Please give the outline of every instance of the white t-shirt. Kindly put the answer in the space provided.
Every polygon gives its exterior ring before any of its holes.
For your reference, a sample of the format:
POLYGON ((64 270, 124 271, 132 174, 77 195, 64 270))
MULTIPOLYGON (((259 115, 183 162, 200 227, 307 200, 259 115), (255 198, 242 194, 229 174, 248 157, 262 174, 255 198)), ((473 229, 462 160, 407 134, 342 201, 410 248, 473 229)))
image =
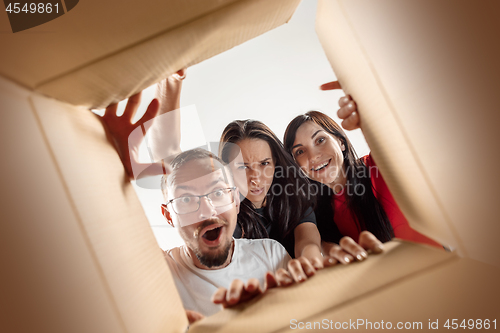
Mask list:
POLYGON ((263 287, 266 272, 276 272, 277 269, 286 267, 290 257, 283 246, 273 239, 235 239, 232 259, 228 266, 215 270, 208 270, 197 268, 188 254, 186 246, 177 247, 165 252, 167 260, 185 309, 200 312, 207 317, 221 310, 222 306, 211 303, 211 298, 214 292, 220 287, 228 288, 234 279, 239 279, 245 282, 251 278, 257 278, 263 287))

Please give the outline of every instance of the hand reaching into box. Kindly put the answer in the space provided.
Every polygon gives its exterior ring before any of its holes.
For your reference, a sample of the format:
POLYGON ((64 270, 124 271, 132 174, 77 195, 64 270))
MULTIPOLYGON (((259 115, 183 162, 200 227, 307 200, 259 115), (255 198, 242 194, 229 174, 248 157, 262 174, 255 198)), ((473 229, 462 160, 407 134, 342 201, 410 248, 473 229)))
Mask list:
MULTIPOLYGON (((358 112, 356 103, 352 99, 350 95, 345 96, 340 98, 339 103, 340 108, 337 113, 338 117, 343 120, 341 124, 344 129, 349 130, 354 130, 360 128, 361 120, 358 112)), ((320 90, 327 90, 342 89, 338 81, 334 81, 332 82, 326 83, 320 86, 320 90)))
POLYGON ((106 108, 105 113, 100 119, 106 131, 108 138, 117 151, 127 174, 130 179, 136 179, 139 175, 144 176, 167 174, 170 170, 168 163, 163 163, 164 159, 180 152, 180 122, 178 114, 172 113, 170 117, 164 119, 152 121, 155 117, 180 109, 180 96, 182 81, 185 77, 185 69, 182 69, 158 84, 157 98, 152 100, 143 116, 135 123, 131 122, 140 104, 141 92, 129 97, 123 116, 116 116, 118 103, 110 105, 106 108), (150 131, 149 149, 153 160, 151 163, 140 163, 138 159, 139 147, 148 131, 150 131), (155 127, 153 123, 159 123, 155 127), (143 130, 138 130, 141 126, 143 130))
MULTIPOLYGON (((264 286, 260 287, 258 279, 252 278, 245 283, 239 279, 235 279, 228 288, 221 287, 212 295, 212 301, 216 304, 221 304, 225 308, 234 306, 250 300, 257 296, 264 294, 269 289, 279 287, 286 287, 296 283, 302 283, 314 275, 316 270, 307 258, 302 257, 288 261, 288 270, 281 268, 276 271, 276 273, 267 272, 264 286)), ((377 254, 383 252, 383 244, 371 233, 367 231, 363 231, 360 235, 358 244, 351 237, 343 237, 338 244, 331 244, 327 249, 323 265, 326 267, 332 266, 338 263, 347 264, 357 261, 362 261, 366 259, 369 253, 373 253, 377 254)))

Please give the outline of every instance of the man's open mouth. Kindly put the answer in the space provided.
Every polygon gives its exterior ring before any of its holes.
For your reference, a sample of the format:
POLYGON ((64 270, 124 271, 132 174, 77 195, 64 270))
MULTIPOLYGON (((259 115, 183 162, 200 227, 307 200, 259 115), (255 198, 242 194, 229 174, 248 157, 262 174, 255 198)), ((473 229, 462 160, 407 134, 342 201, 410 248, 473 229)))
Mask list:
POLYGON ((216 241, 219 237, 221 233, 222 229, 222 226, 221 226, 205 231, 202 235, 202 237, 210 242, 216 241))

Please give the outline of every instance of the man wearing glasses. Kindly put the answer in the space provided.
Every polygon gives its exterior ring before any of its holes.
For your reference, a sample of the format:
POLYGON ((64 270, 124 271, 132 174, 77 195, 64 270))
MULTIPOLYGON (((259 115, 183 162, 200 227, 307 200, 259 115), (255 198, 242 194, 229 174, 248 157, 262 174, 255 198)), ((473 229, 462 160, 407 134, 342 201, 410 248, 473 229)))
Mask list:
MULTIPOLYGON (((214 155, 206 150, 196 149, 181 153, 171 162, 172 172, 167 178, 162 178, 162 189, 166 202, 162 207, 162 212, 168 223, 177 229, 186 245, 168 250, 165 255, 183 302, 185 309, 196 311, 204 315, 211 315, 221 310, 221 306, 231 306, 263 292, 266 287, 260 288, 266 284, 270 287, 293 282, 292 277, 285 269, 291 258, 279 243, 270 239, 251 240, 247 239, 233 239, 232 235, 235 229, 240 202, 240 196, 229 169, 214 155)), ((302 280, 306 279, 304 272, 297 272, 303 274, 302 280)))
MULTIPOLYGON (((139 103, 141 94, 136 94, 129 99, 122 117, 116 115, 117 104, 110 105, 101 119, 108 136, 118 153, 130 178, 134 179, 134 165, 140 167, 144 174, 170 174, 162 178, 162 186, 165 202, 162 206, 162 212, 168 223, 177 229, 186 245, 166 251, 165 255, 190 322, 215 313, 222 308, 238 304, 263 293, 266 289, 304 281, 315 273, 315 269, 309 261, 302 257, 293 260, 279 243, 271 239, 233 239, 232 235, 235 228, 240 205, 240 195, 230 170, 226 168, 218 157, 205 150, 197 149, 181 153, 171 163, 171 169, 166 165, 140 165, 136 157, 141 140, 130 140, 133 132, 138 126, 147 124, 161 109, 156 98, 152 101, 143 117, 136 124, 131 122, 139 103)), ((334 265, 339 261, 345 263, 349 262, 348 257, 364 260, 367 251, 382 252, 382 244, 370 233, 365 231, 360 234, 358 246, 349 236, 342 239, 333 257, 325 257, 324 267, 334 265)), ((178 151, 180 129, 178 120, 162 121, 171 125, 159 132, 163 156, 171 156, 178 151)), ((166 81, 162 99, 164 105, 160 114, 166 113, 179 107, 180 80, 173 75, 166 81)))
MULTIPOLYGON (((218 157, 203 149, 194 149, 180 154, 171 162, 172 172, 167 176, 162 178, 162 190, 166 203, 162 205, 162 212, 168 223, 177 229, 185 245, 166 251, 165 255, 189 319, 193 321, 220 311, 222 306, 228 307, 250 299, 264 292, 267 288, 290 285, 295 282, 303 282, 314 273, 314 268, 305 258, 291 259, 282 245, 271 239, 236 239, 232 237, 236 224, 240 201, 240 194, 234 183, 231 172, 218 157)), ((381 244, 372 234, 365 234, 359 238, 366 248, 379 253, 381 244)), ((364 250, 351 240, 338 254, 353 253, 364 250)), ((324 265, 329 266, 337 262, 332 258, 326 258, 324 265)))

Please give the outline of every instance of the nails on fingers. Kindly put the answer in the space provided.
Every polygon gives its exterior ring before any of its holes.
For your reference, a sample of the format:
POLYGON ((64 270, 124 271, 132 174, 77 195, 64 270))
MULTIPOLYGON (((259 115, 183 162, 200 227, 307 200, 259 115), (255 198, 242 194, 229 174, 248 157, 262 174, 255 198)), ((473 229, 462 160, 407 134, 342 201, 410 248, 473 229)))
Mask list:
POLYGON ((237 296, 234 294, 232 294, 229 296, 228 303, 233 304, 237 301, 237 296))
POLYGON ((361 261, 367 258, 361 254, 357 254, 356 257, 356 259, 359 261, 361 261))
POLYGON ((248 292, 253 292, 257 289, 255 285, 251 284, 247 286, 246 289, 248 292))
POLYGON ((372 247, 372 252, 376 253, 380 253, 383 252, 383 244, 380 243, 376 244, 376 245, 372 247))
POLYGON ((218 293, 214 295, 213 301, 217 303, 221 303, 223 300, 222 294, 220 293, 218 293))

